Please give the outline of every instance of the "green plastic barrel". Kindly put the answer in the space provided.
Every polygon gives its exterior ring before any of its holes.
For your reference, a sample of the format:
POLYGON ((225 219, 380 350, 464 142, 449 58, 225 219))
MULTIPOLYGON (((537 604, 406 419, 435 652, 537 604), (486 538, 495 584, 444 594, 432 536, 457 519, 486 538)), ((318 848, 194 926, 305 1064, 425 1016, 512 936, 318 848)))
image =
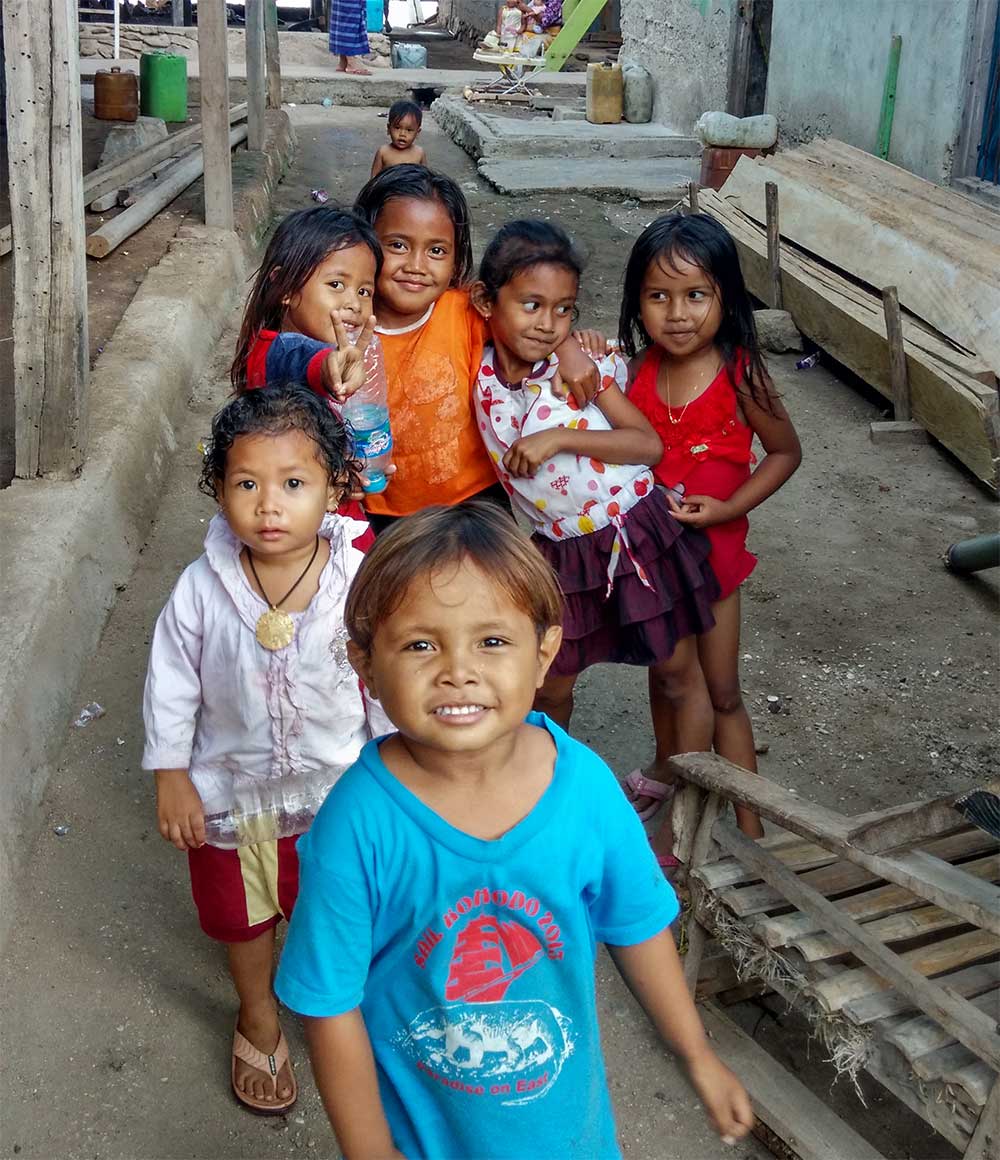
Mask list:
POLYGON ((187 120, 187 61, 184 56, 158 52, 142 54, 140 60, 140 106, 142 115, 160 118, 168 122, 182 122, 187 120))

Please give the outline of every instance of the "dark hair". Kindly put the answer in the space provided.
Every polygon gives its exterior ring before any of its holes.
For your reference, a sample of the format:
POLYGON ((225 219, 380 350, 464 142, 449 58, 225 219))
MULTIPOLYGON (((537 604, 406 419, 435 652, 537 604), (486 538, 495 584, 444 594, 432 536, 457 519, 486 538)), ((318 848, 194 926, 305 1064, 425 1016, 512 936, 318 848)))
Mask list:
POLYGON ((390 106, 387 117, 387 124, 389 128, 398 124, 408 116, 413 116, 419 129, 422 124, 422 108, 412 100, 404 99, 395 102, 390 106))
POLYGON ((619 324, 619 342, 623 352, 630 357, 654 344, 642 324, 640 304, 642 284, 650 265, 659 260, 671 265, 680 258, 700 267, 714 283, 720 298, 722 321, 715 341, 722 353, 729 377, 735 390, 745 383, 755 403, 772 412, 771 381, 761 354, 754 319, 752 302, 743 277, 736 245, 728 230, 708 214, 675 214, 663 215, 647 226, 634 244, 625 271, 623 299, 619 324), (749 361, 744 372, 743 358, 749 361))
POLYGON ((494 303, 501 287, 523 271, 538 265, 548 264, 561 266, 572 272, 578 281, 583 269, 583 261, 568 234, 557 225, 533 218, 508 222, 500 228, 484 252, 479 269, 479 279, 483 284, 487 300, 494 303))
POLYGON ((247 363, 253 345, 262 329, 279 329, 284 312, 284 300, 299 292, 317 267, 330 253, 360 245, 367 245, 375 257, 377 278, 383 260, 381 247, 369 223, 351 211, 331 206, 318 206, 288 214, 279 224, 268 245, 247 301, 230 377, 235 391, 246 389, 247 363))
POLYGON ((394 199, 409 198, 420 200, 436 200, 442 204, 452 221, 455 234, 455 268, 452 278, 452 285, 461 285, 469 280, 473 267, 469 209, 464 195, 456 182, 447 176, 430 170, 423 166, 406 164, 389 167, 370 179, 358 194, 354 204, 354 211, 373 226, 386 203, 394 199))
POLYGON ((213 418, 211 436, 205 451, 199 483, 199 490, 217 500, 219 485, 224 481, 228 452, 239 436, 279 435, 297 429, 316 443, 318 460, 326 466, 331 481, 343 481, 348 492, 358 489, 360 464, 351 458, 352 442, 348 428, 334 410, 318 395, 305 385, 288 383, 245 391, 230 400, 213 418))
POLYGON ((497 582, 514 604, 531 618, 540 639, 549 628, 562 622, 563 604, 558 582, 550 566, 508 515, 492 502, 471 500, 452 507, 435 506, 399 520, 380 536, 360 566, 349 591, 345 608, 345 622, 350 639, 364 652, 369 654, 377 627, 393 614, 416 579, 468 560, 497 582))

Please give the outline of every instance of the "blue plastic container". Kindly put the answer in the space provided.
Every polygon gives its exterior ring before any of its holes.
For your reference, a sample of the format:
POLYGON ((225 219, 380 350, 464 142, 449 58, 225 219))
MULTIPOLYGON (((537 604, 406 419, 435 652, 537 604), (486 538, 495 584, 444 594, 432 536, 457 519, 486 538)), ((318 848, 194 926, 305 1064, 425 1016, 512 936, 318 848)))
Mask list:
POLYGON ((382 33, 384 25, 384 15, 383 0, 366 0, 366 28, 368 33, 382 33))

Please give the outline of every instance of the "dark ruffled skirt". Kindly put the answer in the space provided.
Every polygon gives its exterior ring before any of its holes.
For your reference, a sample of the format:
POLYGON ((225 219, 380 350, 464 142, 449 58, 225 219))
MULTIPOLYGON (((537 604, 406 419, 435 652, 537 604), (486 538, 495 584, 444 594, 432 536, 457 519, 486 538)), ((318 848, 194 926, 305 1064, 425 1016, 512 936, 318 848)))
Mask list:
POLYGON ((596 663, 618 663, 648 667, 670 658, 680 638, 707 632, 715 623, 711 606, 719 599, 720 588, 708 560, 711 547, 706 534, 685 528, 673 518, 663 493, 657 488, 637 503, 626 515, 625 530, 631 551, 621 550, 611 593, 606 598, 608 566, 617 529, 611 525, 595 533, 556 541, 536 533, 532 541, 556 572, 565 598, 564 641, 550 672, 560 677, 575 674, 596 663), (633 559, 641 565, 652 587, 646 587, 638 576, 633 559))

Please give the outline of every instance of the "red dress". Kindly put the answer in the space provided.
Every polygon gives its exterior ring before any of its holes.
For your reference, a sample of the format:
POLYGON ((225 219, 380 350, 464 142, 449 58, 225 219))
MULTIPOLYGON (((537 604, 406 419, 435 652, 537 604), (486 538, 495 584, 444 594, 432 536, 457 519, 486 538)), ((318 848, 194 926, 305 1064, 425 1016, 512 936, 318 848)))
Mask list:
MULTIPOLYGON (((757 461, 751 450, 753 432, 739 417, 737 395, 724 366, 711 384, 685 408, 668 408, 656 388, 663 351, 655 345, 650 348, 629 392, 629 399, 646 416, 664 444, 664 458, 652 469, 658 483, 669 489, 677 489, 688 495, 707 495, 725 501, 750 477, 750 466, 757 461)), ((750 523, 746 516, 704 529, 711 542, 710 561, 721 588, 720 600, 728 596, 751 574, 758 560, 744 546, 750 523)))

